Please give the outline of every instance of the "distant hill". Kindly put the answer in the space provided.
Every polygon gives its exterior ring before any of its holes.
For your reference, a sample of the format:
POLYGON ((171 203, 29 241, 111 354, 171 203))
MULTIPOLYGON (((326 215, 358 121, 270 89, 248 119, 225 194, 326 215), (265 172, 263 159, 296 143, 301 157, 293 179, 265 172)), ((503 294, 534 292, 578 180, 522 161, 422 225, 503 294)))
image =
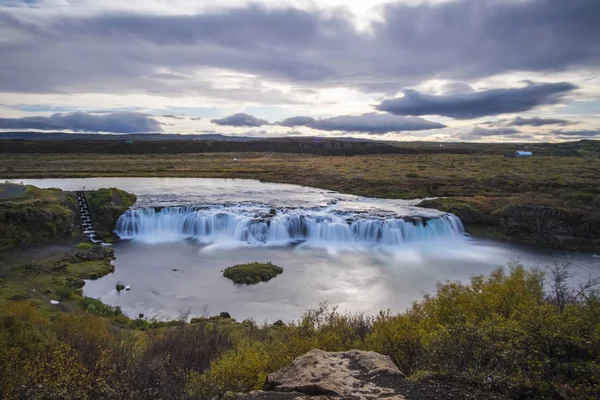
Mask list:
POLYGON ((0 132, 0 139, 17 140, 33 140, 37 141, 44 140, 101 140, 112 141, 117 140, 152 141, 197 140, 243 141, 254 140, 258 138, 239 136, 230 136, 219 134, 193 134, 189 135, 183 134, 170 134, 152 133, 130 134, 111 134, 89 133, 46 132, 41 132, 24 131, 20 132, 0 132))
POLYGON ((354 138, 290 137, 262 137, 230 136, 219 134, 132 134, 120 135, 89 133, 79 133, 75 134, 62 132, 51 133, 35 132, 5 132, 0 134, 0 153, 98 153, 121 154, 168 154, 191 153, 242 152, 259 152, 302 153, 328 155, 403 154, 492 154, 499 155, 523 149, 533 152, 534 156, 600 156, 600 141, 586 140, 558 143, 533 143, 529 144, 515 143, 417 142, 382 141, 354 138))

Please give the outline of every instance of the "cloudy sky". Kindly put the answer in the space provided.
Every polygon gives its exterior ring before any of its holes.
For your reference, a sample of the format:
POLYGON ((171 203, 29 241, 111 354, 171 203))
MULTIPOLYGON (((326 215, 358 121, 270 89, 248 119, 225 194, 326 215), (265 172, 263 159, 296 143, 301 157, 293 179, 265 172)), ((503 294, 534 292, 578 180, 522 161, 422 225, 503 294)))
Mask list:
POLYGON ((112 132, 216 133, 258 136, 312 135, 347 136, 391 140, 494 141, 556 141, 600 138, 600 0, 354 0, 284 1, 202 0, 0 0, 0 131, 25 130, 112 132))

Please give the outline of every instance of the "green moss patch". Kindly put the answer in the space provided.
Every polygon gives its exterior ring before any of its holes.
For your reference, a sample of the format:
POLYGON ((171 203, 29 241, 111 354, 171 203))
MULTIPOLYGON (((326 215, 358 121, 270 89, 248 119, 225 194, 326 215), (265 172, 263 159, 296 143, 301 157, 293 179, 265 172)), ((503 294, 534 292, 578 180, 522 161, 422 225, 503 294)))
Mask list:
POLYGON ((270 263, 261 263, 255 262, 253 263, 236 265, 225 269, 223 276, 231 280, 237 284, 244 284, 248 285, 252 284, 256 284, 260 282, 267 282, 283 272, 283 268, 274 265, 270 263))

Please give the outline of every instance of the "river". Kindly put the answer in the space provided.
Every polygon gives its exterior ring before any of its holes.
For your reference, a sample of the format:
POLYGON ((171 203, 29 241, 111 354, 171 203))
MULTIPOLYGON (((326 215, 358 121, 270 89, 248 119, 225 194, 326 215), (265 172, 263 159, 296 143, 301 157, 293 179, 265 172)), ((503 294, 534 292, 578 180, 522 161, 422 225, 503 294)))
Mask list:
POLYGON ((116 256, 114 273, 94 281, 88 281, 84 288, 85 295, 119 306, 132 318, 141 313, 148 317, 173 318, 189 309, 194 317, 226 311, 239 320, 251 318, 258 322, 297 319, 308 309, 316 307, 323 302, 338 306, 340 310, 373 314, 381 310, 402 311, 427 294, 435 293, 436 283, 448 280, 467 281, 473 275, 486 274, 498 266, 519 262, 525 265, 543 267, 556 263, 569 262, 576 273, 573 283, 600 276, 600 259, 591 254, 547 250, 466 236, 458 219, 438 211, 416 207, 420 200, 372 199, 294 185, 264 183, 253 180, 182 178, 86 178, 82 179, 29 179, 22 182, 44 188, 55 187, 65 190, 97 189, 104 187, 116 187, 136 194, 139 198, 134 208, 120 219, 117 232, 126 239, 113 245, 116 256), (271 262, 284 268, 284 273, 269 282, 250 286, 238 286, 221 276, 227 266, 254 261, 271 262), (131 286, 131 290, 118 293, 114 288, 117 280, 131 286))

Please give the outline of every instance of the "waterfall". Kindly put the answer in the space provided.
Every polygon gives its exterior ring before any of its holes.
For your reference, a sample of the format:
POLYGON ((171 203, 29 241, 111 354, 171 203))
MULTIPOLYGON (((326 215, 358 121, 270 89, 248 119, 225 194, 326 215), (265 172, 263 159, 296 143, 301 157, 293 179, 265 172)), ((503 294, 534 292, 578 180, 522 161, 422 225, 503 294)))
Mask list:
POLYGON ((311 241, 392 245, 444 237, 459 236, 463 234, 463 227, 459 218, 451 214, 445 214, 431 218, 404 217, 345 211, 336 211, 326 208, 318 209, 279 209, 274 216, 267 207, 221 206, 203 208, 177 207, 168 207, 157 210, 153 208, 145 208, 129 210, 119 218, 115 231, 122 239, 134 239, 159 241, 186 238, 194 238, 204 242, 213 242, 223 239, 233 240, 253 244, 311 241))

